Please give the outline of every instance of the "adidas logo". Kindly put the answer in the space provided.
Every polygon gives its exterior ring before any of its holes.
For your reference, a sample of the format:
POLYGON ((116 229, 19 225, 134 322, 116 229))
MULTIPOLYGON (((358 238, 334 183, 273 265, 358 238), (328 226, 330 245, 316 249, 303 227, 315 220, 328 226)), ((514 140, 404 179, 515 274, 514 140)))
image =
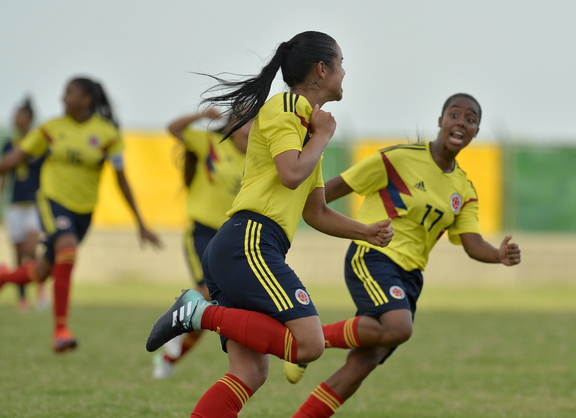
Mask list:
POLYGON ((192 312, 192 301, 190 301, 185 305, 181 306, 178 310, 172 312, 172 327, 176 326, 178 322, 183 322, 185 317, 185 308, 186 310, 186 316, 190 316, 192 312))
POLYGON ((417 189, 422 191, 426 191, 426 189, 423 181, 421 182, 415 183, 413 187, 417 189))

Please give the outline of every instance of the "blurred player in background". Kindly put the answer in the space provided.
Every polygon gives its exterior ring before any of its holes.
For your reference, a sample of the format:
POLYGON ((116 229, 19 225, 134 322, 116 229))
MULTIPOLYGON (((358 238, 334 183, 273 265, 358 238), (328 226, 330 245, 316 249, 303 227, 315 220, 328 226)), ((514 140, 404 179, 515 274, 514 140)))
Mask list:
POLYGON ((77 340, 67 327, 71 275, 76 259, 77 247, 81 242, 89 227, 93 210, 97 200, 98 186, 104 162, 108 159, 114 167, 119 187, 133 212, 138 224, 140 238, 159 247, 160 241, 145 225, 139 213, 127 180, 124 173, 123 142, 116 124, 107 96, 99 83, 87 78, 74 78, 67 84, 63 99, 66 113, 63 117, 47 121, 31 132, 9 153, 0 162, 0 174, 14 168, 31 156, 47 155, 41 170, 41 183, 36 199, 45 236, 45 252, 35 260, 12 272, 0 275, 0 282, 10 282, 24 284, 34 281, 44 281, 50 274, 54 279, 54 331, 52 339, 52 347, 55 352, 63 352, 77 347, 77 340))
MULTIPOLYGON (((10 191, 8 198, 8 204, 4 212, 4 218, 7 228, 9 237, 13 245, 17 267, 26 262, 35 259, 37 246, 41 229, 36 203, 36 193, 39 187, 40 168, 44 160, 44 156, 38 157, 29 157, 22 163, 2 177, 0 184, 0 195, 6 190, 10 191)), ((30 130, 34 120, 34 111, 30 98, 26 98, 21 106, 17 108, 13 121, 14 131, 12 137, 4 144, 2 155, 6 154, 16 147, 30 130)), ((44 283, 39 283, 38 294, 36 305, 38 310, 44 310, 48 303, 44 283)), ((25 292, 25 285, 18 285, 19 299, 18 304, 20 311, 25 311, 29 308, 25 292)), ((3 271, 7 269, 6 265, 2 267, 3 271)))
MULTIPOLYGON (((210 300, 208 289, 204 281, 201 260, 207 245, 228 217, 226 213, 230 208, 240 188, 249 133, 253 121, 248 122, 232 134, 229 140, 222 142, 226 126, 216 130, 200 130, 190 127, 193 123, 201 119, 207 119, 213 122, 222 117, 216 108, 208 107, 205 111, 182 117, 171 122, 167 130, 185 147, 183 169, 185 185, 188 189, 186 207, 186 213, 191 222, 184 236, 185 257, 198 292, 202 294, 206 300, 210 300)), ((174 363, 180 359, 198 342, 203 330, 197 330, 177 337, 165 344, 163 349, 155 354, 153 376, 157 378, 166 378, 172 376, 174 363)))
MULTIPOLYGON (((330 417, 342 403, 353 395, 370 372, 385 361, 399 345, 410 339, 417 301, 423 286, 422 272, 426 266, 430 252, 438 240, 447 231, 451 243, 463 245, 467 255, 478 261, 512 266, 520 263, 520 251, 508 235, 497 249, 485 241, 480 233, 478 221, 478 197, 472 184, 455 160, 459 152, 469 144, 478 132, 482 114, 480 105, 471 95, 459 93, 452 96, 444 103, 438 123, 440 130, 437 137, 433 142, 394 146, 380 150, 326 183, 326 200, 329 202, 353 192, 366 196, 357 218, 362 222, 371 223, 391 218, 395 234, 394 239, 388 246, 382 248, 357 240, 351 243, 345 261, 345 276, 347 285, 357 308, 358 329, 343 336, 354 341, 354 348, 349 351, 344 365, 315 389, 293 418, 317 418, 330 417)), ((339 326, 323 325, 326 347, 347 348, 348 344, 343 345, 339 326)), ((285 362, 285 374, 289 381, 296 383, 302 377, 303 367, 285 362)))
POLYGON ((393 234, 389 220, 369 226, 346 217, 328 208, 325 202, 321 162, 322 154, 334 133, 337 124, 331 114, 320 109, 326 102, 342 100, 343 60, 341 49, 332 37, 318 32, 304 32, 279 45, 274 55, 258 76, 231 82, 219 79, 220 84, 216 88, 230 91, 207 100, 213 104, 229 106, 231 113, 239 119, 227 132, 226 137, 254 118, 247 149, 245 168, 240 191, 228 213, 231 217, 218 231, 206 249, 203 259, 204 276, 213 301, 208 303, 201 294, 192 290, 185 291, 176 302, 155 324, 148 339, 147 348, 151 352, 176 335, 199 328, 215 331, 222 337, 223 349, 227 351, 230 364, 228 373, 208 390, 198 402, 191 417, 235 417, 253 394, 266 381, 270 354, 292 362, 308 362, 319 358, 324 349, 324 339, 318 314, 302 282, 284 260, 301 216, 311 226, 329 235, 352 239, 365 240, 377 246, 387 245, 393 234), (277 94, 267 100, 272 83, 280 69, 290 91, 277 94))

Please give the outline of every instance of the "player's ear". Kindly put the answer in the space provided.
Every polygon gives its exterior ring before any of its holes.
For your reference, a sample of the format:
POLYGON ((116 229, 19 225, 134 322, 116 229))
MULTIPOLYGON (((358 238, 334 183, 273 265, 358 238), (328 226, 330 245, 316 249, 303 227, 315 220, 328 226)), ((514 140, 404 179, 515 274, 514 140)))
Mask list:
POLYGON ((320 61, 316 64, 315 69, 316 75, 321 78, 325 78, 326 74, 326 64, 322 61, 320 61))
POLYGON ((476 134, 475 132, 474 138, 477 136, 480 129, 479 126, 476 130, 476 134))
POLYGON ((443 118, 441 115, 438 119, 438 127, 441 127, 443 118))

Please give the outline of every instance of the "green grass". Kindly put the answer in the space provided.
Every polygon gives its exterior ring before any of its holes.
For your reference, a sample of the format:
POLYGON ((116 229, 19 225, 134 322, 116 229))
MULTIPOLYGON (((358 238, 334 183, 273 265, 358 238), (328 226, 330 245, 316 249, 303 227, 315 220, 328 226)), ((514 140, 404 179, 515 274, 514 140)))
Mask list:
MULTIPOLYGON (((335 416, 368 418, 397 417, 555 417, 576 417, 576 288, 547 286, 527 287, 478 287, 430 285, 425 289, 416 319, 414 336, 384 365, 378 368, 366 381, 358 393, 341 407, 335 416)), ((79 350, 61 356, 50 352, 51 318, 50 313, 17 313, 12 289, 4 290, 0 298, 0 417, 187 417, 199 398, 227 369, 227 358, 220 350, 217 336, 209 333, 195 350, 177 366, 173 379, 157 381, 151 378, 151 356, 143 347, 151 325, 170 303, 178 291, 178 286, 127 282, 116 285, 77 284, 74 289, 70 326, 80 341, 79 350)), ((272 358, 269 379, 242 411, 240 417, 263 418, 290 417, 313 389, 344 361, 345 351, 335 349, 326 351, 321 359, 310 365, 303 381, 296 385, 289 385, 282 376, 280 359, 272 358)), ((310 288, 324 322, 339 320, 352 315, 354 310, 344 288, 338 286, 310 288)))

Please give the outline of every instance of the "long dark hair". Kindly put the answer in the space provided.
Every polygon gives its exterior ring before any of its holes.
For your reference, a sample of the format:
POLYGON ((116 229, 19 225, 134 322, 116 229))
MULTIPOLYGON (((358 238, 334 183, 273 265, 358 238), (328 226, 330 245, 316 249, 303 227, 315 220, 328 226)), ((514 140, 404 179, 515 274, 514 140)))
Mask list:
POLYGON ((224 139, 228 138, 234 132, 255 117, 267 98, 272 84, 279 69, 281 69, 284 82, 291 88, 304 81, 311 70, 318 62, 323 62, 332 69, 334 59, 338 54, 336 41, 328 35, 320 32, 308 31, 296 35, 290 40, 279 45, 270 61, 262 69, 259 75, 251 77, 238 81, 229 81, 213 75, 204 74, 216 80, 219 84, 206 90, 203 94, 210 94, 216 91, 224 90, 229 92, 203 99, 203 103, 207 103, 229 109, 224 112, 229 114, 236 121, 226 128, 224 139))
POLYGON ((91 97, 92 97, 91 107, 90 109, 92 113, 96 113, 107 119, 118 128, 120 126, 114 116, 111 104, 103 87, 100 83, 85 77, 78 77, 72 79, 69 83, 75 83, 82 88, 83 92, 91 97))

